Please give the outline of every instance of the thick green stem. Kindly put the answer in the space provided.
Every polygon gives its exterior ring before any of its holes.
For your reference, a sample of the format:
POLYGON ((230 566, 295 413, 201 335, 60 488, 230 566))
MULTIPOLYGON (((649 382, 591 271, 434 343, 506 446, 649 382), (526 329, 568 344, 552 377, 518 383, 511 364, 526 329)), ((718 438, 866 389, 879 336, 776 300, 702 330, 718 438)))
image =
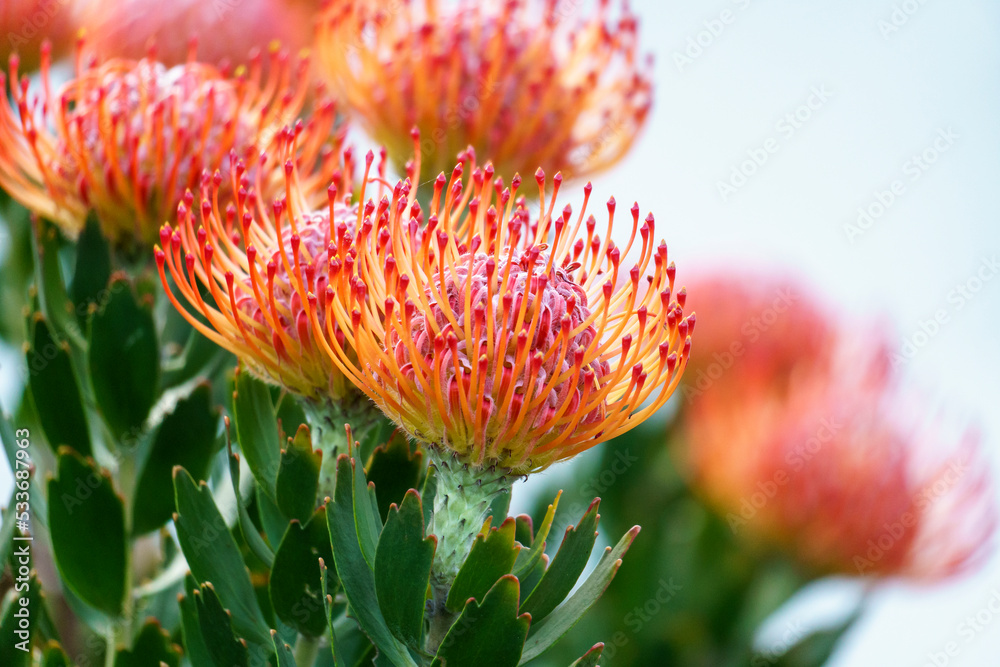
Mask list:
POLYGON ((448 593, 462 565, 468 556, 476 536, 481 529, 495 498, 509 493, 514 479, 509 470, 492 467, 482 468, 467 465, 457 460, 445 449, 429 446, 426 450, 437 477, 437 488, 434 500, 432 517, 426 531, 435 535, 438 541, 431 576, 431 583, 434 596, 426 648, 433 653, 442 642, 457 615, 445 607, 448 593))
POLYGON ((313 448, 322 451, 322 461, 319 482, 319 498, 333 495, 336 470, 336 460, 339 455, 348 453, 348 441, 344 425, 350 424, 354 440, 362 441, 367 434, 385 419, 379 410, 368 398, 361 394, 355 394, 339 401, 328 400, 318 401, 308 399, 300 401, 310 427, 313 448))

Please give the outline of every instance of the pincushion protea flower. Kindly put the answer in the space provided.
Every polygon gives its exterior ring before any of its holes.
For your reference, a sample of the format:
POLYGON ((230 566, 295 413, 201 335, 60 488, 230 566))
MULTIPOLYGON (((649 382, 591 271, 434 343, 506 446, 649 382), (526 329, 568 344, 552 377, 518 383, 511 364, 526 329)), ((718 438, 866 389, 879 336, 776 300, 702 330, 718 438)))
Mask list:
MULTIPOLYGON (((790 321, 806 317, 816 325, 815 330, 774 325, 735 359, 726 373, 685 402, 681 431, 694 486, 724 514, 733 531, 762 545, 780 545, 816 572, 939 579, 976 564, 995 528, 997 514, 977 435, 966 429, 951 429, 912 397, 905 397, 889 371, 888 346, 874 333, 861 340, 838 331, 828 313, 798 288, 799 302, 785 317, 790 321)), ((707 344, 725 337, 712 335, 714 303, 734 311, 720 319, 745 323, 759 317, 760 300, 747 299, 743 281, 730 276, 697 283, 696 304, 705 324, 707 344), (719 294, 706 296, 711 284, 719 294)), ((704 346, 690 363, 706 368, 725 347, 704 346)), ((784 281, 772 280, 775 290, 784 281)))
POLYGON ((311 0, 174 0, 167 2, 156 0, 76 0, 81 3, 80 23, 95 44, 100 45, 102 55, 109 57, 141 58, 150 45, 155 45, 158 59, 168 65, 182 64, 187 59, 189 41, 197 38, 199 61, 217 65, 225 60, 239 62, 245 55, 247 43, 264 46, 277 41, 293 52, 308 47, 313 37, 313 19, 317 9, 311 0))
POLYGON ((422 148, 430 175, 449 168, 452 157, 468 145, 491 158, 499 173, 529 172, 538 167, 573 178, 592 174, 616 162, 628 150, 646 120, 651 104, 652 86, 637 50, 637 20, 625 9, 612 21, 609 0, 601 0, 593 11, 574 21, 556 0, 501 0, 495 3, 426 1, 393 3, 388 6, 367 0, 330 0, 318 26, 317 49, 330 83, 378 142, 388 146, 390 155, 399 161, 409 155, 409 130, 416 124, 424 137, 422 148))
MULTIPOLYGON (((41 92, 30 91, 27 79, 19 78, 17 58, 12 59, 9 76, 11 96, 0 101, 0 185, 24 206, 58 224, 71 237, 83 228, 88 213, 94 210, 106 235, 120 244, 154 242, 160 225, 172 215, 185 190, 197 186, 204 169, 210 172, 229 163, 231 153, 245 159, 256 172, 259 153, 277 140, 280 128, 293 122, 303 107, 309 89, 303 74, 310 64, 304 58, 294 65, 285 52, 270 51, 271 69, 266 80, 262 75, 262 57, 258 54, 234 76, 195 62, 168 69, 153 60, 110 60, 96 65, 83 57, 83 44, 78 48, 76 77, 54 92, 49 81, 49 49, 43 48, 41 92), (291 77, 298 83, 287 87, 291 77)), ((326 146, 336 114, 331 102, 320 102, 301 139, 299 160, 309 164, 338 157, 338 146, 326 146)), ((0 73, 0 86, 7 80, 0 73)))
POLYGON ((73 35, 78 23, 78 7, 80 0, 4 0, 0 5, 0 33, 3 37, 0 41, 0 62, 5 62, 14 53, 21 53, 21 66, 27 70, 34 70, 40 63, 39 54, 42 43, 48 39, 56 49, 55 57, 59 57, 70 51, 73 43, 73 35))
MULTIPOLYGON (((476 167, 473 153, 466 153, 448 180, 443 173, 435 180, 427 217, 414 202, 411 182, 402 182, 376 205, 369 201, 342 271, 327 286, 327 331, 344 331, 346 345, 331 334, 318 341, 344 373, 405 431, 425 445, 439 477, 432 528, 439 541, 435 578, 447 583, 460 565, 493 497, 509 492, 512 477, 538 471, 633 428, 663 404, 677 385, 690 349, 695 314, 683 315, 684 293, 674 294, 675 269, 664 243, 655 244, 653 215, 641 220, 638 205, 631 207, 628 242, 621 248, 611 240, 617 206, 613 198, 607 204, 606 237, 597 235, 597 218, 587 214, 591 185, 584 187, 583 206, 575 216, 571 206, 555 211, 562 176, 548 181, 540 169, 536 173, 540 209, 534 217, 518 194, 522 180, 516 175, 507 188, 491 166, 476 167), (634 249, 638 256, 635 265, 625 263, 634 249)), ((315 294, 308 302, 314 332, 324 330, 315 294)))

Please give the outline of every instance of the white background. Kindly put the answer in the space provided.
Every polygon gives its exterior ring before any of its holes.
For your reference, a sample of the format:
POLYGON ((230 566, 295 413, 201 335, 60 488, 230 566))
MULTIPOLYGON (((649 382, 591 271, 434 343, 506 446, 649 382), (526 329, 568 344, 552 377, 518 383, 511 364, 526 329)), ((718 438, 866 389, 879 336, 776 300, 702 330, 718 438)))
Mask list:
MULTIPOLYGON (((793 2, 789 0, 716 0, 695 3, 676 0, 632 0, 641 21, 643 44, 655 53, 656 106, 646 134, 625 162, 595 183, 596 202, 613 193, 622 205, 638 199, 643 211, 653 210, 683 279, 685 265, 730 263, 731 268, 792 267, 833 299, 849 318, 886 316, 899 330, 899 343, 920 331, 920 323, 945 308, 950 318, 905 367, 916 386, 954 407, 974 413, 994 454, 1000 430, 1000 274, 986 284, 962 309, 948 299, 951 290, 975 276, 983 261, 1000 255, 1000 3, 983 0, 793 2), (743 187, 723 201, 716 183, 729 179, 732 169, 773 136, 780 147, 743 187), (843 227, 856 222, 858 206, 869 206, 895 180, 905 181, 905 192, 852 245, 843 227), (914 182, 902 170, 905 162, 932 145, 939 128, 952 128, 959 138, 914 182), (824 86, 833 96, 790 137, 775 125, 807 101, 812 87, 824 86), (690 63, 679 65, 674 58, 727 8, 733 17, 718 36, 701 35, 702 53, 690 63), (879 27, 904 6, 911 11, 892 33, 879 27)), ((960 653, 947 664, 976 667, 1000 665, 1000 613, 968 642, 957 630, 965 618, 983 610, 1000 584, 1000 560, 977 575, 931 589, 889 584, 876 593, 871 609, 833 660, 834 667, 931 666, 929 655, 956 641, 960 653)))
MULTIPOLYGON (((642 22, 642 42, 656 54, 656 105, 647 132, 625 162, 595 182, 595 202, 614 194, 622 205, 638 199, 643 211, 653 210, 683 279, 684 267, 731 261, 732 268, 793 267, 838 302, 847 318, 888 315, 905 339, 920 331, 920 323, 945 308, 950 318, 906 366, 913 383, 954 405, 974 411, 992 447, 1000 435, 1000 336, 1000 278, 987 283, 961 311, 947 297, 955 286, 972 278, 984 260, 1000 254, 1000 44, 1000 3, 978 0, 796 2, 774 0, 683 2, 676 0, 632 0, 642 22), (723 201, 716 185, 770 137, 780 147, 743 187, 723 201), (907 187, 883 216, 851 244, 843 228, 856 221, 858 206, 869 206, 896 179, 907 187), (959 139, 915 182, 901 171, 906 160, 930 147, 941 128, 951 128, 959 139), (818 85, 832 95, 790 138, 776 124, 803 104, 818 85), (675 60, 725 9, 733 18, 716 36, 701 34, 701 54, 681 66, 675 60), (878 24, 904 5, 913 12, 897 30, 884 35, 878 24)), ((961 653, 947 664, 980 667, 997 665, 1000 654, 1000 616, 967 642, 957 629, 965 617, 981 611, 1000 584, 1000 560, 975 576, 931 589, 889 584, 877 593, 871 609, 834 659, 834 666, 930 665, 928 655, 956 641, 961 653)), ((9 371, 17 362, 18 350, 0 349, 2 367, 9 371)), ((9 472, 0 470, 0 496, 9 492, 9 472)), ((8 377, 2 397, 6 410, 12 408, 8 377)), ((830 586, 818 601, 835 598, 837 586, 830 586)))

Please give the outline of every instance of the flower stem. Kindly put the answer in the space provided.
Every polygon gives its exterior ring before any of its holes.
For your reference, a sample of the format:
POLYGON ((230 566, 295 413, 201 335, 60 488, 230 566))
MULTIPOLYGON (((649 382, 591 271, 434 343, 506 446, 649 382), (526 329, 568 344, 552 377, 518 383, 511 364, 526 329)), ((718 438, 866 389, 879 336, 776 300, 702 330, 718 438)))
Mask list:
POLYGON ((313 448, 322 451, 322 460, 319 483, 319 499, 333 494, 336 471, 336 460, 339 455, 348 453, 348 441, 344 425, 350 424, 354 439, 362 441, 384 418, 376 406, 361 394, 337 401, 330 400, 318 401, 307 399, 301 401, 310 429, 313 448))

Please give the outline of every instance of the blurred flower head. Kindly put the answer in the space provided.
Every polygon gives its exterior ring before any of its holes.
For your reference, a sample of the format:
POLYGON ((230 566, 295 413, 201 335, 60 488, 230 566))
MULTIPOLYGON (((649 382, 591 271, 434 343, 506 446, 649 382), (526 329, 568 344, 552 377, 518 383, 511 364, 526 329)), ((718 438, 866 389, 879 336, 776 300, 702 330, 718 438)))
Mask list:
POLYGON ((27 71, 33 71, 39 66, 42 43, 47 40, 53 44, 53 57, 57 58, 71 51, 78 22, 78 7, 80 0, 4 0, 0 5, 0 56, 0 62, 6 62, 12 54, 19 53, 22 68, 27 71))
MULTIPOLYGON (((32 211, 55 222, 71 237, 80 232, 90 211, 95 212, 105 235, 119 244, 154 242, 160 225, 171 216, 185 189, 197 187, 203 171, 227 168, 232 154, 245 159, 256 173, 259 153, 275 142, 281 128, 294 121, 303 108, 309 88, 302 73, 309 67, 305 58, 294 63, 284 51, 272 50, 267 57, 272 63, 268 77, 261 75, 263 57, 258 53, 233 75, 196 62, 169 68, 153 60, 113 60, 97 63, 83 55, 83 45, 78 50, 76 76, 55 91, 51 85, 48 47, 44 47, 39 90, 19 75, 17 58, 12 58, 9 76, 11 96, 0 101, 0 184, 10 195, 32 211), (291 77, 298 83, 288 86, 291 77)), ((322 161, 330 151, 327 145, 336 114, 332 104, 321 100, 305 130, 309 137, 300 140, 303 161, 322 161)), ((0 86, 9 80, 0 73, 0 86)))
POLYGON ((637 204, 626 214, 627 244, 620 248, 610 238, 616 216, 616 201, 610 199, 601 238, 596 217, 587 213, 591 186, 585 186, 581 210, 555 209, 562 176, 548 180, 540 169, 535 173, 539 207, 534 215, 519 192, 522 182, 516 175, 507 187, 490 164, 477 168, 473 153, 467 153, 448 179, 443 173, 436 179, 426 221, 408 180, 397 184, 391 195, 365 203, 356 239, 336 276, 332 271, 327 292, 341 295, 333 315, 353 354, 336 339, 327 340, 332 355, 352 380, 413 437, 476 467, 499 466, 519 475, 538 470, 633 428, 661 406, 677 385, 688 355, 695 316, 683 314, 684 295, 674 293, 674 268, 664 243, 654 244, 655 227, 652 214, 642 220, 637 204), (625 263, 633 249, 639 254, 635 265, 625 263))
MULTIPOLYGON (((751 299, 742 279, 724 276, 695 284, 700 320, 699 341, 743 340, 745 346, 709 384, 690 391, 682 413, 681 437, 694 486, 723 514, 733 531, 761 545, 782 546, 815 572, 939 579, 963 570, 978 562, 993 534, 997 520, 992 488, 977 434, 965 427, 955 425, 904 392, 889 372, 887 340, 876 331, 838 331, 837 321, 800 287, 781 324, 776 319, 751 342, 740 329, 745 322, 761 321, 761 305, 768 309, 768 299, 751 299), (712 329, 724 321, 730 334, 712 329), (706 293, 712 284, 717 292, 714 297, 706 293)), ((693 354, 691 366, 706 369, 720 362, 715 355, 725 344, 693 354)))
POLYGON ((645 59, 638 54, 638 23, 625 6, 614 19, 609 0, 599 0, 594 7, 551 0, 498 0, 494 2, 372 2, 368 0, 331 0, 319 21, 317 51, 330 83, 378 142, 388 146, 390 156, 400 162, 409 155, 409 131, 414 124, 422 131, 424 159, 430 175, 450 168, 452 157, 468 145, 492 159, 499 173, 530 172, 538 167, 570 177, 585 177, 613 164, 628 151, 647 118, 653 95, 645 59))
POLYGON ((343 343, 344 335, 329 312, 337 295, 327 287, 334 284, 340 259, 347 256, 357 224, 357 206, 349 204, 351 194, 352 150, 343 151, 343 168, 318 170, 333 176, 333 184, 314 173, 301 173, 294 158, 301 152, 298 142, 303 138, 301 131, 284 130, 280 136, 277 156, 284 165, 281 194, 266 202, 260 193, 260 181, 252 182, 245 164, 239 160, 230 167, 231 197, 221 195, 225 181, 220 172, 202 182, 198 208, 190 191, 178 207, 176 228, 164 224, 159 233, 160 244, 154 253, 168 298, 182 315, 205 336, 234 353, 254 374, 308 399, 341 398, 353 388, 321 346, 328 335, 343 343), (323 190, 325 203, 316 207, 316 191, 323 190), (166 273, 170 274, 179 293, 175 294, 166 273))
POLYGON ((241 62, 251 46, 266 47, 275 41, 294 52, 309 46, 313 38, 313 22, 318 3, 312 0, 131 0, 75 0, 81 3, 80 22, 90 39, 99 46, 102 57, 142 58, 150 47, 155 47, 157 60, 169 66, 187 62, 193 41, 197 42, 198 61, 215 65, 225 62, 241 62))

